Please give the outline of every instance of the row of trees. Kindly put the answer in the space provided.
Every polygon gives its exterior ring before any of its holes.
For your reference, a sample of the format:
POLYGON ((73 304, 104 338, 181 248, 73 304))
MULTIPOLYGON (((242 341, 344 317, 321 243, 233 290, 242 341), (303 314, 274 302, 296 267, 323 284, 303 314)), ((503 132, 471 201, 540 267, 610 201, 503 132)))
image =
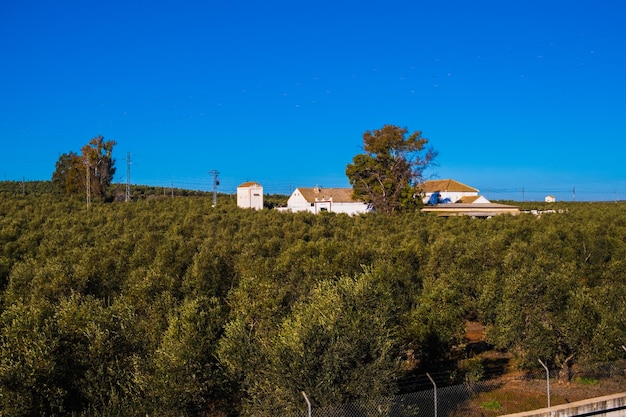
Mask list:
MULTIPOLYGON (((363 153, 355 156, 352 163, 347 165, 346 174, 353 187, 355 197, 367 202, 378 212, 389 214, 404 210, 413 210, 419 205, 421 200, 417 198, 420 193, 419 185, 423 180, 423 172, 433 164, 437 154, 432 147, 428 147, 428 139, 422 137, 421 131, 410 134, 408 129, 392 125, 385 125, 380 129, 364 132, 363 137, 363 153)), ((71 151, 60 156, 52 176, 52 182, 58 190, 67 195, 84 194, 89 200, 92 194, 102 199, 106 198, 108 189, 116 171, 112 154, 116 141, 105 141, 101 135, 95 137, 81 149, 81 156, 71 151)))
POLYGON ((556 367, 624 357, 620 347, 626 340, 626 208, 623 204, 557 203, 563 213, 495 217, 487 221, 464 218, 443 219, 406 211, 393 217, 375 213, 359 216, 242 210, 224 195, 214 208, 210 196, 143 200, 127 204, 96 204, 86 212, 83 201, 53 194, 17 195, 0 199, 0 410, 7 415, 239 415, 272 416, 303 407, 301 391, 305 391, 315 406, 326 406, 374 395, 391 395, 405 376, 431 369, 463 346, 466 320, 478 320, 487 326, 489 344, 512 353, 519 368, 538 367, 538 357, 556 367))

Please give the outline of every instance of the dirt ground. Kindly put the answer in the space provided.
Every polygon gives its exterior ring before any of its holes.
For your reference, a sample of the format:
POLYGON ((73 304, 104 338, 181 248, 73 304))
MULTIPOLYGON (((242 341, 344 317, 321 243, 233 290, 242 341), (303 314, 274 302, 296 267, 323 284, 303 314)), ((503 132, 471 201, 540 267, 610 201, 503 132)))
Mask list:
MULTIPOLYGON (((547 407, 547 385, 545 381, 537 380, 526 380, 514 379, 509 376, 501 377, 502 385, 495 390, 478 394, 465 406, 460 415, 465 415, 469 417, 484 417, 497 416, 547 407)), ((623 377, 619 379, 602 380, 592 384, 577 382, 571 382, 567 384, 561 384, 551 381, 550 392, 550 401, 552 406, 623 392, 626 390, 626 381, 623 377)))
MULTIPOLYGON (((508 355, 489 351, 478 354, 486 359, 486 363, 507 363, 506 370, 502 375, 492 379, 494 389, 475 395, 459 414, 471 417, 486 417, 497 416, 547 407, 547 382, 543 379, 532 379, 524 378, 522 372, 512 370, 508 355)), ((552 406, 575 402, 591 398, 614 394, 626 391, 626 378, 624 374, 619 377, 600 379, 575 379, 566 383, 550 379, 550 402, 552 406)), ((478 323, 467 323, 466 336, 468 343, 479 343, 484 342, 484 327, 478 323)))

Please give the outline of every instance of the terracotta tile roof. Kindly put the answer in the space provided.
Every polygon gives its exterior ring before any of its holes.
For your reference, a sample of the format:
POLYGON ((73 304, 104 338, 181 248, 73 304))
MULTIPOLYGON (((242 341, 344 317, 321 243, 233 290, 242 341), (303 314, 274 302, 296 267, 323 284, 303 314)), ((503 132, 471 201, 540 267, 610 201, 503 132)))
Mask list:
POLYGON ((353 192, 352 188, 324 188, 320 187, 308 188, 300 188, 296 188, 308 202, 323 201, 327 201, 332 199, 333 202, 360 202, 352 198, 353 192))
POLYGON ((442 180, 434 180, 426 181, 420 185, 421 190, 427 193, 438 192, 478 192, 479 190, 454 180, 450 179, 444 179, 442 180))
POLYGON ((479 196, 464 196, 457 202, 461 203, 470 204, 479 199, 481 197, 479 196))
POLYGON ((241 184, 236 188, 239 188, 250 187, 255 186, 260 186, 262 185, 256 182, 245 182, 241 184))

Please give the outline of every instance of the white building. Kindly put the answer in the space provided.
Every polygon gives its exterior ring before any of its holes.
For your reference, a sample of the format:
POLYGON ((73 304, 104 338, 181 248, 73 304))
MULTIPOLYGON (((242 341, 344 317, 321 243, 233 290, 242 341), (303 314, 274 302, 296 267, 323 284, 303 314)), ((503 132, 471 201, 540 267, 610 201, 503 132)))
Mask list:
POLYGON ((336 213, 344 213, 350 215, 360 214, 370 211, 368 204, 362 201, 353 199, 353 192, 352 188, 327 188, 315 187, 313 188, 296 188, 288 200, 286 210, 294 212, 302 211, 306 211, 314 213, 319 213, 324 211, 336 213))
POLYGON ((245 182, 237 187, 237 206, 241 208, 249 208, 259 210, 263 210, 263 187, 259 184, 255 182, 245 182))
POLYGON ((421 184, 420 188, 424 194, 423 201, 426 205, 420 211, 446 217, 455 216, 466 216, 482 218, 488 218, 495 215, 504 214, 516 215, 520 212, 518 207, 508 205, 491 203, 488 199, 478 194, 479 190, 456 181, 449 179, 444 180, 439 180, 427 181, 421 184))
POLYGON ((556 202, 556 198, 553 196, 551 195, 547 195, 549 196, 546 196, 544 201, 547 203, 552 203, 556 202))
POLYGON ((478 194, 479 190, 454 180, 450 179, 434 180, 426 181, 421 184, 420 188, 424 194, 423 200, 424 204, 432 205, 437 204, 453 203, 474 204, 483 204, 490 203, 488 199, 478 194))

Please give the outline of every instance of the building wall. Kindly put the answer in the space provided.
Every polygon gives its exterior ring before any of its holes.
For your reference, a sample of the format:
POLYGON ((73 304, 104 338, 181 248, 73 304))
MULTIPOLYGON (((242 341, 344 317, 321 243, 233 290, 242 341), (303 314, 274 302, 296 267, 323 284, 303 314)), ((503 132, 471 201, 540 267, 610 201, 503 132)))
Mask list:
MULTIPOLYGON (((440 202, 454 203, 458 201, 465 196, 476 196, 479 194, 476 192, 452 192, 443 191, 439 192, 440 196, 440 202)), ((427 205, 433 193, 427 193, 424 195, 423 202, 427 205)))
POLYGON ((365 213, 369 211, 367 204, 362 202, 352 202, 346 203, 341 202, 337 203, 332 203, 332 212, 339 213, 344 213, 350 215, 360 214, 365 213))
POLYGON ((259 185, 252 185, 254 186, 242 187, 237 187, 237 203, 238 207, 245 208, 250 208, 258 210, 263 210, 263 187, 259 185))
POLYGON ((480 203, 481 204, 489 203, 491 202, 484 197, 485 196, 481 196, 473 202, 476 204, 480 203))
POLYGON ((298 189, 296 189, 289 198, 287 204, 288 209, 293 212, 300 211, 307 211, 314 212, 314 208, 311 205, 300 193, 298 189))
POLYGON ((343 213, 353 215, 367 212, 368 208, 367 204, 362 202, 335 202, 331 200, 326 200, 311 202, 308 201, 301 195, 297 188, 292 194, 288 200, 287 205, 288 210, 294 212, 305 211, 317 214, 324 211, 336 213, 343 213))

